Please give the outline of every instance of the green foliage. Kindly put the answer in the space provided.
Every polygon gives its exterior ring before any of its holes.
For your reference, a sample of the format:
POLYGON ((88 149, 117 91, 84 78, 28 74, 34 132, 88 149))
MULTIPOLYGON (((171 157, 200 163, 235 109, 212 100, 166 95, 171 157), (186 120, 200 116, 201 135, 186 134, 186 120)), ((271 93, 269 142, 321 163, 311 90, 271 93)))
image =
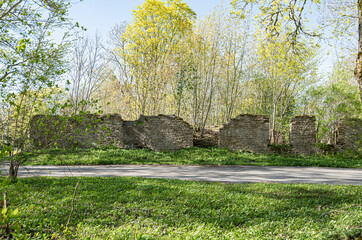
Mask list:
POLYGON ((21 227, 21 231, 17 238, 34 239, 156 239, 322 239, 354 239, 361 235, 360 223, 362 219, 361 210, 362 186, 340 186, 301 184, 229 184, 156 179, 126 178, 34 178, 20 179, 16 185, 9 185, 0 178, 0 191, 7 191, 12 201, 12 206, 20 209, 17 221, 21 227), (68 230, 64 227, 70 213, 75 183, 79 182, 74 205, 74 210, 68 230))
MULTIPOLYGON (((54 89, 59 89, 57 83, 59 76, 65 72, 64 67, 64 57, 68 43, 67 36, 75 27, 67 17, 68 12, 71 2, 67 0, 34 0, 26 1, 18 0, 0 1, 0 59, 1 63, 0 70, 0 109, 2 117, 0 123, 0 133, 3 141, 1 148, 12 146, 8 152, 10 164, 9 177, 15 180, 17 175, 17 170, 20 164, 19 159, 14 157, 15 152, 21 152, 29 148, 29 119, 36 113, 42 112, 49 99, 53 99, 54 89), (66 32, 64 41, 58 44, 53 41, 51 35, 55 30, 61 28, 66 32)), ((51 112, 56 110, 55 103, 46 106, 51 112)))
POLYGON ((285 137, 289 129, 289 120, 296 113, 295 109, 299 101, 300 94, 308 88, 313 83, 316 76, 316 50, 312 43, 289 43, 287 34, 283 31, 276 37, 265 37, 261 34, 257 36, 257 60, 258 58, 257 68, 251 78, 251 88, 254 90, 250 92, 250 98, 255 103, 248 106, 248 111, 269 116, 270 120, 271 143, 286 143, 285 137))
POLYGON ((79 150, 72 151, 52 150, 37 154, 29 154, 25 164, 34 165, 101 165, 124 164, 152 164, 201 165, 245 165, 268 166, 300 166, 331 167, 362 168, 362 159, 360 158, 337 156, 297 156, 277 155, 257 154, 241 152, 232 152, 226 149, 213 148, 209 149, 192 147, 194 148, 184 149, 172 152, 156 152, 145 149, 141 149, 129 150, 112 148, 103 150, 101 149, 79 150))
POLYGON ((14 210, 10 210, 6 192, 4 194, 4 200, 1 202, 2 206, 0 221, 1 230, 2 228, 4 233, 0 234, 1 238, 10 238, 17 235, 20 231, 21 229, 20 225, 15 222, 16 223, 12 223, 17 220, 16 219, 19 212, 18 207, 14 210))
POLYGON ((360 100, 358 88, 354 83, 353 72, 348 64, 348 61, 344 60, 345 61, 340 61, 335 64, 332 72, 329 77, 327 82, 323 84, 311 87, 305 94, 303 102, 304 107, 303 114, 315 115, 317 120, 317 126, 318 130, 317 141, 323 141, 327 142, 332 140, 337 121, 346 118, 362 118, 362 106, 360 100))
POLYGON ((357 23, 357 0, 332 1, 310 0, 264 0, 260 1, 250 0, 232 0, 233 13, 243 18, 247 16, 251 13, 258 22, 259 29, 273 36, 277 36, 282 31, 287 31, 289 41, 293 43, 304 40, 303 37, 326 37, 331 38, 338 37, 345 38, 354 34, 357 23), (316 19, 319 15, 321 18, 317 24, 311 24, 311 19, 316 19))
POLYGON ((176 102, 177 112, 177 116, 180 116, 182 103, 183 103, 185 95, 185 91, 186 92, 193 89, 193 83, 197 77, 197 71, 193 63, 189 62, 190 63, 182 64, 180 68, 180 69, 176 74, 175 85, 176 85, 174 93, 174 97, 176 102))
POLYGON ((187 35, 191 33, 192 25, 196 14, 181 0, 169 0, 165 1, 157 0, 147 0, 133 12, 133 21, 126 29, 121 37, 123 42, 122 47, 114 50, 119 54, 121 63, 130 71, 125 74, 133 77, 127 84, 127 88, 131 89, 134 107, 137 114, 154 114, 161 102, 167 101, 166 96, 171 83, 168 74, 173 71, 170 66, 177 64, 175 58, 179 51, 180 43, 187 35))
POLYGON ((69 21, 66 17, 70 2, 65 0, 53 0, 49 1, 37 0, 28 1, 12 1, 1 2, 1 8, 3 15, 1 15, 0 40, 1 51, 0 52, 0 57, 3 64, 0 69, 1 95, 4 98, 11 104, 9 91, 24 94, 28 91, 37 88, 41 85, 40 89, 55 86, 54 77, 59 75, 64 72, 63 69, 62 59, 65 45, 53 43, 49 35, 57 28, 61 28, 68 29, 72 27, 69 21))
MULTIPOLYGON (((260 1, 250 0, 232 0, 232 5, 235 11, 233 12, 243 18, 251 13, 257 21, 257 32, 267 36, 276 37, 285 32, 287 36, 287 42, 294 46, 302 42, 306 42, 308 38, 315 37, 319 38, 323 37, 327 39, 340 38, 344 44, 355 36, 359 21, 361 23, 361 1, 351 0, 347 0, 341 1, 337 0, 333 1, 309 0, 264 0, 260 1), (318 19, 322 19, 318 21, 321 25, 312 24, 310 19, 318 19)), ((355 67, 355 74, 360 91, 360 99, 362 102, 362 92, 361 57, 361 51, 357 55, 357 61, 355 67)), ((358 38, 359 45, 361 45, 362 41, 360 31, 358 38)), ((342 56, 346 52, 342 46, 342 56)), ((353 46, 353 52, 356 53, 356 48, 353 46)))
POLYGON ((291 151, 291 146, 288 144, 270 144, 269 147, 270 151, 271 151, 276 154, 289 154, 291 151))

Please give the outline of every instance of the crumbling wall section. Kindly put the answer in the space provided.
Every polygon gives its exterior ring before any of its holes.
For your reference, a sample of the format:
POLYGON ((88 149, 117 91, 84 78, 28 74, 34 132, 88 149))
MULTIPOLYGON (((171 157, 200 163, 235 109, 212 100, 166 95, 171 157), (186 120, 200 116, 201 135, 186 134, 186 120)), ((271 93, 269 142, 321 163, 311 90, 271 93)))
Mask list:
POLYGON ((31 121, 31 130, 30 134, 33 141, 33 145, 37 148, 50 148, 54 147, 65 148, 85 148, 111 146, 122 148, 138 148, 143 147, 158 151, 176 150, 193 146, 193 131, 189 124, 184 121, 180 118, 173 116, 160 115, 156 116, 141 116, 139 120, 135 121, 123 121, 119 114, 101 116, 93 115, 76 116, 75 118, 67 118, 59 116, 52 116, 38 115, 33 117, 31 121))
POLYGON ((143 135, 144 135, 143 130, 143 125, 140 121, 136 120, 138 121, 124 121, 123 126, 123 138, 124 144, 126 148, 142 148, 143 146, 142 139, 144 138, 143 135))
POLYGON ((347 151, 348 150, 361 154, 362 152, 359 148, 362 148, 362 119, 350 118, 345 118, 347 119, 340 120, 337 124, 336 130, 335 133, 335 145, 338 151, 343 153, 347 151))
MULTIPOLYGON (((190 125, 178 117, 165 115, 151 116, 142 116, 136 121, 123 121, 119 114, 98 116, 94 115, 83 115, 70 118, 58 116, 35 115, 30 122, 30 136, 35 148, 85 148, 112 146, 123 148, 147 148, 157 151, 172 151, 193 146, 193 131, 190 125)), ((269 141, 269 117, 260 115, 240 115, 224 125, 219 131, 219 147, 228 148, 233 151, 248 150, 258 153, 267 153, 269 141)), ((291 119, 290 126, 290 153, 308 155, 316 153, 315 143, 316 135, 315 116, 296 116, 291 119)), ((345 152, 348 148, 357 153, 361 147, 362 131, 362 119, 344 119, 338 123, 335 135, 335 145, 340 152, 345 152)))
POLYGON ((144 147, 157 151, 171 151, 178 150, 184 148, 188 148, 193 146, 193 130, 189 124, 178 117, 174 116, 167 115, 149 116, 145 116, 141 115, 138 121, 136 121, 131 130, 139 136, 135 137, 125 137, 129 139, 134 139, 136 142, 144 147))
POLYGON ((36 148, 52 148, 56 147, 69 149, 70 148, 85 148, 111 146, 119 147, 123 147, 123 121, 120 115, 116 114, 99 116, 88 114, 86 115, 81 115, 73 117, 38 115, 34 116, 30 122, 30 136, 33 141, 33 146, 36 148))
POLYGON ((268 150, 269 134, 269 119, 267 116, 259 115, 251 115, 243 114, 245 115, 240 115, 234 119, 230 120, 228 123, 224 124, 219 133, 219 147, 224 148, 228 148, 233 151, 244 150, 250 150, 254 152, 260 153, 264 153, 268 150))
POLYGON ((296 116, 291 119, 290 124, 290 133, 289 137, 292 153, 304 155, 310 155, 316 153, 315 142, 316 144, 316 136, 317 132, 315 123, 316 119, 314 116, 296 116))

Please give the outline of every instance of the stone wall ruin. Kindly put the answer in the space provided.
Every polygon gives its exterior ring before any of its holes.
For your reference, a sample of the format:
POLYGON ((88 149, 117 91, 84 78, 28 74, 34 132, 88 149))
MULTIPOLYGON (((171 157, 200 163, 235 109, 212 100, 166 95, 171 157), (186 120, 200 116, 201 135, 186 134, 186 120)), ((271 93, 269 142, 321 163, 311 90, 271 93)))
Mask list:
POLYGON ((143 127, 139 121, 137 120, 135 121, 124 121, 123 125, 124 133, 123 138, 125 147, 128 148, 143 148, 142 137, 141 137, 143 134, 143 127))
POLYGON ((30 122, 30 136, 33 141, 33 146, 36 148, 50 148, 54 147, 63 148, 83 148, 102 147, 112 145, 118 147, 123 147, 123 121, 120 115, 116 114, 99 116, 88 114, 87 115, 77 116, 69 118, 65 118, 60 116, 55 116, 37 115, 32 118, 30 122))
MULTIPOLYGON (((193 146, 193 130, 189 124, 184 121, 180 118, 175 116, 162 115, 154 116, 145 116, 141 115, 140 117, 134 124, 131 131, 128 130, 126 133, 133 133, 137 137, 132 137, 136 144, 156 151, 172 151, 193 146)), ((131 139, 131 136, 126 138, 131 139)))
MULTIPOLYGON (((58 116, 35 115, 30 122, 30 134, 34 148, 51 148, 56 147, 68 149, 77 147, 82 148, 113 146, 120 148, 147 148, 157 151, 172 151, 193 146, 194 134, 191 126, 180 118, 173 116, 162 115, 154 116, 141 116, 137 121, 123 121, 119 114, 101 116, 91 115, 78 116, 74 118, 63 118, 58 116)), ((269 120, 267 116, 245 114, 237 117, 224 125, 218 132, 219 139, 218 146, 222 148, 227 148, 233 151, 250 151, 258 153, 272 153, 276 151, 269 143, 269 120)), ((317 132, 315 124, 315 116, 296 116, 290 120, 290 147, 286 147, 285 153, 308 155, 316 153, 315 141, 317 132)), ((362 136, 362 119, 346 119, 338 122, 335 134, 335 147, 341 152, 346 152, 348 148, 357 154, 362 145, 357 145, 362 136)))
POLYGON ((347 118, 342 120, 338 121, 335 133, 335 147, 336 147, 338 151, 343 153, 347 151, 351 151, 355 153, 361 153, 361 149, 360 151, 359 148, 362 148, 362 119, 359 119, 347 118))
POLYGON ((33 141, 33 146, 37 148, 48 148, 53 147, 66 148, 88 148, 95 147, 114 146, 120 148, 147 148, 157 151, 176 150, 193 146, 193 131, 189 124, 184 121, 180 118, 173 116, 160 115, 156 116, 141 116, 139 120, 135 121, 123 121, 119 114, 101 116, 93 115, 86 115, 78 117, 80 119, 67 118, 63 118, 59 116, 53 116, 37 115, 32 118, 30 135, 33 141))
POLYGON ((315 123, 316 119, 314 116, 296 116, 291 119, 290 124, 290 131, 289 140, 292 152, 296 154, 307 155, 316 154, 316 149, 315 145, 316 141, 316 136, 317 132, 315 123))
POLYGON ((233 151, 248 150, 259 153, 263 153, 267 151, 268 147, 269 137, 269 119, 267 116, 259 115, 247 115, 246 114, 237 116, 235 119, 232 119, 221 128, 219 134, 219 148, 227 148, 233 151))

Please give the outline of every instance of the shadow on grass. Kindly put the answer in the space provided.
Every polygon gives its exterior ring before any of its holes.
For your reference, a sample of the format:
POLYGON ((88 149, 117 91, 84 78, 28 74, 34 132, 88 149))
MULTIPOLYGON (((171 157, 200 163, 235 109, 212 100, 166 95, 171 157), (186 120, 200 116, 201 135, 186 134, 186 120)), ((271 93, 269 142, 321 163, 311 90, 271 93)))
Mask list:
POLYGON ((20 180, 16 185, 7 185, 4 180, 1 186, 1 191, 7 191, 13 206, 19 207, 20 215, 19 221, 25 231, 30 234, 40 232, 51 235, 53 231, 60 231, 59 226, 66 224, 70 212, 74 189, 77 181, 80 181, 75 200, 75 208, 70 225, 74 228, 80 223, 103 228, 114 228, 129 224, 140 224, 146 227, 163 226, 167 228, 179 228, 192 229, 196 225, 209 226, 226 231, 242 231, 253 228, 272 228, 289 229, 290 233, 304 227, 304 223, 313 224, 309 227, 317 231, 328 231, 334 233, 338 228, 338 224, 347 221, 352 229, 361 219, 361 209, 356 207, 362 198, 361 187, 357 186, 338 186, 290 184, 286 185, 276 184, 228 184, 171 180, 131 178, 29 178, 20 180), (347 219, 352 214, 356 214, 357 218, 347 219), (348 214, 342 210, 348 206, 348 214))
POLYGON ((294 156, 263 154, 258 154, 239 152, 232 152, 226 149, 212 148, 201 148, 193 147, 172 152, 156 152, 145 149, 93 149, 78 151, 66 151, 62 150, 50 151, 39 154, 34 154, 28 157, 26 164, 33 165, 99 165, 122 164, 165 164, 188 165, 252 165, 275 166, 304 166, 327 167, 349 167, 362 168, 362 159, 352 158, 345 158, 334 156, 325 157, 323 156, 294 156))

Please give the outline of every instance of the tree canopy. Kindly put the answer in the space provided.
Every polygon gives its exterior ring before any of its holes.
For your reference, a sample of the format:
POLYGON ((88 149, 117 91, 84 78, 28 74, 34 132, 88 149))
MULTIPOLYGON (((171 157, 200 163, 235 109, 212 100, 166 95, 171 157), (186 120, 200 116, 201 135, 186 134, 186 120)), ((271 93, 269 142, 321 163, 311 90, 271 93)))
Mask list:
POLYGON ((232 5, 236 11, 235 13, 239 15, 243 18, 245 14, 249 13, 254 5, 258 10, 253 12, 262 28, 265 33, 272 36, 278 35, 282 31, 286 31, 289 37, 289 41, 295 43, 304 37, 326 37, 322 32, 329 27, 334 37, 344 37, 349 34, 351 29, 355 28, 359 25, 358 30, 359 34, 358 41, 359 46, 358 51, 355 72, 356 79, 359 86, 361 102, 362 104, 362 14, 362 0, 350 0, 342 1, 334 0, 330 1, 324 0, 264 0, 260 1, 250 0, 232 0, 232 5), (321 24, 313 25, 309 23, 311 18, 318 19, 318 17, 322 18, 321 24))
POLYGON ((137 10, 133 11, 133 20, 131 24, 127 26, 122 38, 125 43, 124 48, 117 49, 123 60, 129 67, 135 94, 135 102, 139 113, 151 113, 158 109, 160 104, 165 98, 165 91, 167 90, 169 80, 167 76, 167 72, 173 70, 167 67, 169 62, 175 62, 175 55, 178 50, 180 41, 191 31, 193 22, 195 18, 195 13, 185 3, 180 0, 169 0, 165 1, 157 0, 146 0, 142 5, 138 6, 137 10))
POLYGON ((7 136, 7 141, 3 142, 3 154, 10 156, 10 177, 15 180, 21 158, 14 158, 14 152, 20 153, 28 147, 27 143, 29 131, 28 119, 41 108, 37 105, 40 99, 51 98, 53 92, 58 93, 57 83, 59 82, 59 76, 64 73, 65 59, 64 57, 68 46, 65 35, 62 42, 56 43, 52 38, 52 34, 57 29, 62 28, 67 34, 72 28, 77 26, 77 24, 73 25, 67 16, 71 2, 67 0, 2 0, 0 4, 0 94, 3 118, 8 114, 7 121, 11 121, 1 127, 2 134, 7 136))

